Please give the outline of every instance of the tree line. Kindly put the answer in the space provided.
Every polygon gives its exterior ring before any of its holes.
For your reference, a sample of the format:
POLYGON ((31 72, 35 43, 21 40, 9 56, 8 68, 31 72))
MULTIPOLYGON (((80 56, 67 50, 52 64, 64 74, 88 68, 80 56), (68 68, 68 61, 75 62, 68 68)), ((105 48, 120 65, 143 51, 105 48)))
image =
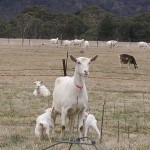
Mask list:
POLYGON ((123 41, 146 41, 146 42, 150 41, 150 12, 143 13, 139 15, 135 16, 131 16, 121 17, 115 15, 107 12, 95 6, 92 6, 80 12, 76 12, 75 14, 61 13, 49 13, 46 9, 39 7, 35 6, 27 8, 16 17, 9 20, 0 19, 0 38, 26 38, 33 39, 31 38, 40 39, 47 39, 59 37, 57 38, 62 39, 66 39, 83 38, 87 40, 109 40, 111 39, 123 41))

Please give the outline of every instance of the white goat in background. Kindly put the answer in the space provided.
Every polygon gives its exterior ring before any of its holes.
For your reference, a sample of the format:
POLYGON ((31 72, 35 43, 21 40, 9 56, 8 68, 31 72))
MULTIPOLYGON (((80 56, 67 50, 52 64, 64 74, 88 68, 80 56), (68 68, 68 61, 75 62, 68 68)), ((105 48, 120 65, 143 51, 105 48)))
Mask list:
POLYGON ((148 43, 144 42, 138 42, 138 47, 141 48, 145 48, 143 49, 148 48, 149 48, 148 43))
POLYGON ((53 45, 58 46, 58 38, 55 39, 55 38, 51 39, 50 38, 50 43, 53 45))
POLYGON ((112 40, 111 40, 106 43, 107 47, 109 47, 113 49, 114 49, 114 48, 118 41, 112 40))
POLYGON ((79 47, 84 43, 84 39, 80 40, 78 39, 74 39, 73 42, 74 46, 78 45, 79 47))
MULTIPOLYGON (((85 82, 85 80, 89 73, 89 64, 97 59, 98 55, 97 55, 92 58, 81 57, 77 58, 71 55, 70 57, 72 61, 76 62, 74 76, 72 77, 67 76, 63 77, 60 77, 56 79, 53 93, 53 101, 52 106, 54 109, 52 118, 54 119, 54 123, 56 119, 56 115, 61 114, 61 120, 62 124, 61 137, 65 136, 64 135, 65 128, 66 124, 66 119, 68 116, 71 120, 71 123, 73 124, 76 117, 78 115, 79 120, 79 124, 78 129, 79 127, 79 133, 80 137, 82 137, 83 125, 84 113, 86 110, 88 103, 88 97, 85 82)), ((74 129, 70 129, 71 133, 70 135, 72 134, 72 130, 74 129)), ((73 128, 73 125, 72 125, 69 126, 73 128)))
POLYGON ((73 41, 68 40, 64 40, 63 43, 64 47, 66 48, 66 47, 70 48, 70 47, 73 42, 73 41))
POLYGON ((50 96, 50 92, 45 85, 41 85, 42 81, 37 81, 33 82, 36 84, 36 87, 33 93, 34 96, 44 96, 45 97, 50 96))

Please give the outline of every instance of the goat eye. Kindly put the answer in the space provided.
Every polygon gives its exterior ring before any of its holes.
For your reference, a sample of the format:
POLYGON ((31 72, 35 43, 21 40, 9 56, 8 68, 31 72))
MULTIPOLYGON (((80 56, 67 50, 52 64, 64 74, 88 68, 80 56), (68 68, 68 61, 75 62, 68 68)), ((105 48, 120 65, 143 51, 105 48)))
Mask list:
POLYGON ((90 61, 89 64, 91 63, 90 61))
POLYGON ((81 64, 81 62, 76 62, 79 64, 81 64))

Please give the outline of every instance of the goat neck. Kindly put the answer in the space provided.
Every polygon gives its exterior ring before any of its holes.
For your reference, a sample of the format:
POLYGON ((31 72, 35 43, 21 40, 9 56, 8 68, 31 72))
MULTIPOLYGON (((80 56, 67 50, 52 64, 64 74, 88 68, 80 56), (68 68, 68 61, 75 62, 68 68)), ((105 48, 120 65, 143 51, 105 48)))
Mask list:
POLYGON ((74 74, 74 84, 77 88, 81 90, 84 86, 85 84, 85 77, 81 75, 76 72, 74 74))
POLYGON ((37 87, 36 89, 38 94, 40 94, 40 87, 37 87))

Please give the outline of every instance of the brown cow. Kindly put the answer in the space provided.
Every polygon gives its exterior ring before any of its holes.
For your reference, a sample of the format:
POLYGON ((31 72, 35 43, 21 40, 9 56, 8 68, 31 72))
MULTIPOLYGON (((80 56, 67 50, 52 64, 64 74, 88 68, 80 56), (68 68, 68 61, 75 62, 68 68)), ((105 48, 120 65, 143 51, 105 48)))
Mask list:
POLYGON ((120 59, 120 67, 122 67, 122 64, 129 64, 128 68, 130 68, 130 64, 131 66, 133 64, 135 69, 139 67, 138 66, 134 57, 130 55, 126 54, 121 54, 119 55, 120 59))

